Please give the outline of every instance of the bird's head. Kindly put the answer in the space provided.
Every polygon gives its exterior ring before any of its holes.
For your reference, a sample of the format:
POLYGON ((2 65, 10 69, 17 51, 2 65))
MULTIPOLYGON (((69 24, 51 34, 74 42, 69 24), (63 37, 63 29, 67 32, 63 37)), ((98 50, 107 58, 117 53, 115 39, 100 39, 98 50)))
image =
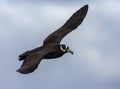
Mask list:
POLYGON ((73 54, 73 50, 72 52, 67 45, 60 45, 60 48, 62 52, 69 53, 73 54))

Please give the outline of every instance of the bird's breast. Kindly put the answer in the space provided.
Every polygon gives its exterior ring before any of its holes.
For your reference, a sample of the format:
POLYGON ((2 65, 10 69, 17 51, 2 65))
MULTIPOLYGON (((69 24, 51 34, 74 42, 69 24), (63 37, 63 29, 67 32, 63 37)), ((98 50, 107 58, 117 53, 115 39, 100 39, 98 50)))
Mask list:
POLYGON ((43 58, 46 59, 51 59, 60 57, 65 53, 59 52, 52 52, 48 54, 43 58))

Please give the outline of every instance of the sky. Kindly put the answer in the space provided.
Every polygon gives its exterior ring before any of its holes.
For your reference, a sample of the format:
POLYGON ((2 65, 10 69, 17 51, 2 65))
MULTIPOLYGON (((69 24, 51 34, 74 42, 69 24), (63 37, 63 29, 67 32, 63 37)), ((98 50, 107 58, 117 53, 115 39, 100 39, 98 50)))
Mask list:
POLYGON ((120 19, 119 21, 120 15, 120 0, 58 0, 60 1, 54 0, 1 0, 0 3, 0 53, 1 57, 0 68, 0 88, 3 89, 120 89, 120 38, 120 19), (68 45, 73 52, 74 50, 74 55, 66 54, 59 58, 52 60, 43 60, 36 71, 30 74, 24 75, 16 72, 22 63, 18 61, 18 56, 24 52, 40 46, 43 44, 43 40, 51 33, 57 29, 64 24, 71 15, 85 4, 89 4, 89 9, 86 17, 82 24, 74 31, 72 32, 63 39, 61 43, 64 43, 68 45))

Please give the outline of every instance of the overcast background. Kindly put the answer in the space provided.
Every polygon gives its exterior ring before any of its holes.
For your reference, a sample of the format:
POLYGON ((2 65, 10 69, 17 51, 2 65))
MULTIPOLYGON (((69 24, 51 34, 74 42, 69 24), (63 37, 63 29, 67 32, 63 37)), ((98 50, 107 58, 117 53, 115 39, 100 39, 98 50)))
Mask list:
POLYGON ((54 0, 0 0, 0 89, 120 89, 120 0, 58 0, 60 1, 54 0), (69 54, 65 54, 65 55, 57 59, 53 60, 43 60, 36 71, 30 74, 26 75, 21 74, 16 72, 16 71, 20 66, 22 62, 18 62, 18 56, 25 51, 30 50, 37 47, 42 45, 43 40, 45 39, 47 35, 54 31, 64 24, 69 17, 76 11, 85 4, 89 4, 89 9, 86 17, 82 24, 74 31, 65 37, 61 42, 66 44, 74 51, 74 55, 69 54))

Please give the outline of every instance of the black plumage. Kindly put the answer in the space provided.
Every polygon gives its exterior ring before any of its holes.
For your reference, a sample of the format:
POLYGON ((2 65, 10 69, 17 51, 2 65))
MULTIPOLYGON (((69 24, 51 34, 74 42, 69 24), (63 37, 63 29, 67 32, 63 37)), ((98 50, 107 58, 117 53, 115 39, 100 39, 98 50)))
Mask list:
POLYGON ((23 60, 23 64, 21 66, 17 71, 21 73, 26 74, 33 72, 38 66, 42 59, 50 59, 57 58, 63 55, 68 52, 72 54, 74 53, 69 49, 69 47, 63 44, 60 44, 61 41, 63 37, 64 37, 69 33, 74 30, 81 24, 85 17, 87 13, 88 9, 88 5, 86 5, 84 6, 74 13, 64 25, 54 32, 47 37, 44 41, 42 46, 26 52, 19 56, 19 59, 20 61, 23 60))

